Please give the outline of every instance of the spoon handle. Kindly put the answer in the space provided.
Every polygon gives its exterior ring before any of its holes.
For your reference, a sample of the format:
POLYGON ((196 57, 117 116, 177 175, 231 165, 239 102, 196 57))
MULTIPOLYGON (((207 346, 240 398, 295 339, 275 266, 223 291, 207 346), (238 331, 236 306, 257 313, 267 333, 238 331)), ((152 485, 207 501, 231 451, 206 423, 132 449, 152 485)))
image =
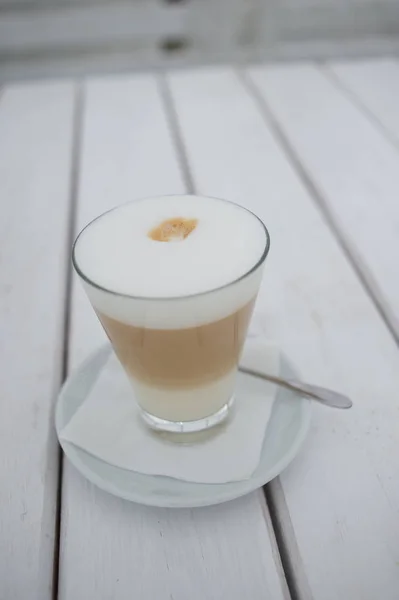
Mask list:
POLYGON ((240 366, 239 370, 244 373, 266 380, 291 390, 305 396, 310 397, 329 407, 344 409, 351 408, 353 404, 349 397, 332 390, 294 380, 285 380, 278 377, 266 374, 250 369, 246 367, 240 366))

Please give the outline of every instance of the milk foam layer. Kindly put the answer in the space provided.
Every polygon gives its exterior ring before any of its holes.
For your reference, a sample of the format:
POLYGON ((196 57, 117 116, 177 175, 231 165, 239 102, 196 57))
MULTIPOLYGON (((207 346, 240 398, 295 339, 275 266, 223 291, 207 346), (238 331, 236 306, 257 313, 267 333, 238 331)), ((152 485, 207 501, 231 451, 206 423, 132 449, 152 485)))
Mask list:
POLYGON ((258 218, 238 205, 216 199, 192 196, 167 196, 132 202, 103 215, 89 225, 80 235, 74 249, 74 263, 85 279, 84 284, 91 301, 97 310, 115 319, 136 326, 164 329, 171 329, 195 326, 221 318, 236 311, 256 295, 260 281, 262 265, 245 277, 259 262, 267 245, 267 235, 264 227, 258 218), (198 220, 195 229, 184 239, 172 242, 161 242, 151 239, 148 233, 161 222, 176 217, 198 220))

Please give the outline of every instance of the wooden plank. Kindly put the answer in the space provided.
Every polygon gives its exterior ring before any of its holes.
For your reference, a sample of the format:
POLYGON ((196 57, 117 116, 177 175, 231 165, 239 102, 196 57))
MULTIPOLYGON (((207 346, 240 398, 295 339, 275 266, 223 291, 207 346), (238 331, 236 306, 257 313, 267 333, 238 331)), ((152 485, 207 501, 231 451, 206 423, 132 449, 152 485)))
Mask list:
MULTIPOLYGON (((399 357, 397 347, 310 196, 254 101, 230 71, 216 70, 203 72, 174 74, 171 78, 172 89, 194 177, 200 191, 240 202, 260 215, 268 225, 271 235, 271 250, 256 310, 255 326, 260 334, 277 341, 295 364, 304 379, 342 390, 354 398, 355 406, 350 412, 327 410, 315 405, 312 429, 304 450, 281 478, 286 505, 276 504, 276 516, 280 521, 289 556, 287 563, 295 577, 290 583, 300 599, 336 600, 344 598, 371 600, 378 598, 396 600, 399 587, 398 509, 399 505, 398 411, 399 357)), ((295 90, 290 90, 292 102, 296 100, 295 90)))
MULTIPOLYGON (((186 68, 190 65, 245 63, 249 60, 292 61, 372 56, 385 56, 399 53, 399 36, 349 38, 345 39, 302 40, 293 42, 286 40, 275 40, 267 34, 261 34, 259 43, 255 49, 248 50, 246 46, 235 44, 236 32, 231 30, 231 40, 225 38, 221 40, 216 36, 211 40, 207 37, 206 20, 196 39, 177 36, 183 41, 181 49, 172 52, 161 48, 166 38, 153 39, 149 45, 137 44, 129 38, 119 43, 92 44, 90 48, 74 45, 67 48, 50 48, 24 51, 20 53, 9 52, 0 53, 0 81, 69 77, 99 74, 142 72, 147 69, 186 68)), ((273 30, 274 25, 269 23, 268 28, 273 30)))
MULTIPOLYGON (((268 597, 278 600, 286 598, 286 588, 264 499, 260 492, 223 506, 197 510, 155 510, 128 503, 103 493, 84 480, 66 462, 64 471, 59 591, 60 600, 127 598, 134 596, 141 599, 170 598, 177 600, 212 598, 243 597, 247 595, 255 600, 268 597)), ((87 85, 78 209, 78 228, 94 216, 112 206, 135 197, 165 193, 183 193, 185 187, 176 152, 156 81, 150 75, 137 78, 92 81, 87 85)), ((105 338, 99 325, 90 314, 88 305, 79 287, 74 286, 71 343, 71 360, 74 365, 105 338)))
POLYGON ((156 0, 0 0, 0 80, 46 77, 73 76, 85 74, 117 72, 186 65, 238 62, 253 60, 292 60, 383 55, 399 53, 399 3, 395 0, 355 0, 351 2, 328 0, 290 0, 277 2, 273 0, 202 0, 198 2, 169 2, 156 0))
POLYGON ((342 86, 348 90, 359 103, 384 127, 387 136, 399 144, 399 61, 392 59, 335 63, 329 65, 330 71, 335 75, 342 86))
POLYGON ((132 2, 121 0, 95 6, 74 4, 56 7, 54 3, 47 7, 15 11, 3 14, 0 20, 0 53, 7 54, 25 52, 31 53, 38 49, 49 48, 52 52, 73 47, 87 48, 93 45, 105 45, 109 47, 118 42, 133 40, 136 47, 149 47, 161 35, 180 35, 185 11, 184 7, 177 6, 172 9, 153 0, 143 0, 132 2))
POLYGON ((0 350, 1 374, 0 427, 0 597, 5 599, 40 598, 44 600, 52 598, 53 559, 55 550, 56 504, 58 468, 58 453, 53 424, 52 405, 61 381, 62 371, 64 307, 67 260, 67 240, 69 224, 69 187, 72 141, 74 95, 73 86, 67 83, 52 85, 13 86, 5 89, 0 100, 0 350))
POLYGON ((149 49, 159 36, 176 35, 190 38, 203 56, 209 56, 208 49, 224 49, 234 53, 238 51, 243 55, 283 43, 333 42, 347 44, 354 40, 394 39, 399 30, 399 5, 395 0, 355 1, 349 6, 344 2, 318 0, 295 2, 281 2, 250 0, 204 0, 200 3, 180 2, 158 2, 154 0, 105 0, 80 2, 76 0, 0 0, 0 52, 7 53, 49 48, 51 51, 79 46, 83 48, 115 44, 131 40, 134 46, 149 49))
MULTIPOLYGON (((340 43, 347 49, 355 41, 379 38, 391 39, 397 36, 399 27, 399 4, 395 1, 355 0, 349 3, 335 0, 309 1, 303 1, 289 0, 289 2, 276 2, 272 13, 275 39, 293 43, 302 42, 306 45, 312 42, 320 43, 319 48, 326 42, 335 42, 335 48, 337 53, 340 43)), ((308 58, 317 59, 317 55, 308 54, 308 58)), ((270 18, 266 10, 265 19, 270 18)), ((295 56, 291 56, 291 60, 295 60, 295 56)), ((341 56, 345 56, 344 52, 341 56)))
POLYGON ((327 212, 341 234, 348 251, 355 257, 360 271, 395 332, 399 337, 399 288, 397 274, 397 257, 399 253, 399 205, 398 200, 399 178, 399 154, 384 137, 379 129, 321 70, 311 66, 297 66, 254 71, 254 78, 284 133, 321 197, 327 212))

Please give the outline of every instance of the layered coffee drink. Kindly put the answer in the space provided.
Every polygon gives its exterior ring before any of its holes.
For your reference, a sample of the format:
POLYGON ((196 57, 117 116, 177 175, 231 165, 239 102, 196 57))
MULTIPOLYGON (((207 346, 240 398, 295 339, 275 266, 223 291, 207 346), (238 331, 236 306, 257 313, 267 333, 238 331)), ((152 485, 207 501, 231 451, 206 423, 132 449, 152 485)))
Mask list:
POLYGON ((254 214, 235 204, 221 200, 194 196, 170 196, 135 201, 104 214, 87 226, 79 236, 74 247, 74 263, 91 302, 132 384, 136 399, 148 424, 156 428, 174 431, 195 431, 214 425, 225 417, 233 396, 237 367, 260 282, 264 262, 269 246, 268 234, 263 224, 254 214))

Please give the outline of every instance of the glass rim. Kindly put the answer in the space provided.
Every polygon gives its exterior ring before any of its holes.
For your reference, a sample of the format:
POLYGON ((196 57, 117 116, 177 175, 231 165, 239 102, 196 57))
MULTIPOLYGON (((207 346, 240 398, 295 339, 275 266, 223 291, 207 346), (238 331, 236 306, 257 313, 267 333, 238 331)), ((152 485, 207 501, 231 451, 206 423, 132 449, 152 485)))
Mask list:
POLYGON ((259 268, 265 260, 270 250, 270 235, 266 226, 259 216, 245 207, 233 201, 211 196, 205 196, 194 194, 166 194, 168 195, 151 196, 134 199, 123 204, 114 207, 102 213, 93 219, 82 228, 75 239, 72 248, 72 263, 76 272, 82 280, 96 289, 111 295, 133 300, 154 301, 173 301, 198 297, 225 289, 239 282, 249 276, 259 268), (196 198, 204 198, 232 204, 252 215, 257 219, 263 228, 265 234, 266 242, 263 252, 257 262, 247 271, 234 280, 217 287, 207 290, 190 294, 174 296, 142 296, 129 294, 112 290, 93 281, 82 270, 79 266, 76 257, 76 248, 79 240, 84 232, 94 223, 108 214, 128 205, 138 202, 161 198, 180 197, 186 196, 196 198))

